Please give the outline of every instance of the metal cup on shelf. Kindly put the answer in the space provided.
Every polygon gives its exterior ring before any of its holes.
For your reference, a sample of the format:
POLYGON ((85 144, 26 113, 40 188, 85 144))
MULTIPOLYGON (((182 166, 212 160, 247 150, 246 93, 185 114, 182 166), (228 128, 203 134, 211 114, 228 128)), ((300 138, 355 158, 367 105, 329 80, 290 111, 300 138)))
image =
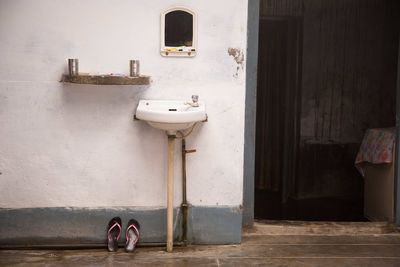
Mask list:
POLYGON ((140 74, 140 61, 138 60, 130 60, 130 76, 133 77, 138 77, 140 74))
POLYGON ((79 63, 78 59, 68 59, 68 67, 69 75, 72 76, 77 76, 79 73, 79 63))

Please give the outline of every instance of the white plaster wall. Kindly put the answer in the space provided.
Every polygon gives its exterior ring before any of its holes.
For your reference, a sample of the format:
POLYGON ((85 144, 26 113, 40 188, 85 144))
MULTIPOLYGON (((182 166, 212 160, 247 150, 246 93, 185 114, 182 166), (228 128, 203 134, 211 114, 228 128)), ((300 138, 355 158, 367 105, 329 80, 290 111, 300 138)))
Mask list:
MULTIPOLYGON (((191 94, 198 94, 207 105, 209 121, 197 128, 187 140, 187 148, 196 148, 198 153, 188 154, 188 199, 194 205, 240 205, 242 201, 245 82, 245 65, 239 66, 227 52, 230 47, 246 50, 247 0, 188 0, 184 1, 156 0, 145 1, 135 0, 36 0, 0 0, 0 208, 53 207, 108 207, 119 206, 157 207, 166 205, 166 137, 163 132, 151 128, 143 122, 131 120, 139 99, 158 99, 169 98, 190 99, 191 94), (159 55, 160 12, 173 5, 184 5, 198 13, 198 55, 193 58, 164 58, 159 55), (81 72, 129 73, 129 59, 141 59, 141 74, 152 75, 151 86, 104 86, 65 84, 58 82, 67 69, 66 58, 79 57, 81 72)), ((181 199, 180 148, 177 144, 176 153, 175 205, 179 205, 181 199)))

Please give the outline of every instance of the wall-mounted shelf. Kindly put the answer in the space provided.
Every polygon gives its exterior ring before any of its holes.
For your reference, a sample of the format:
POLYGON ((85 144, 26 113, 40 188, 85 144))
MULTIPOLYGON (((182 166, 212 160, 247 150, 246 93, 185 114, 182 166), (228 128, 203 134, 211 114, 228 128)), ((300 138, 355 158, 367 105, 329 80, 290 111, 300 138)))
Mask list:
POLYGON ((97 75, 81 74, 72 76, 65 74, 62 77, 61 82, 75 83, 80 84, 84 84, 107 85, 146 85, 150 84, 150 76, 143 76, 133 77, 129 76, 107 75, 97 75))

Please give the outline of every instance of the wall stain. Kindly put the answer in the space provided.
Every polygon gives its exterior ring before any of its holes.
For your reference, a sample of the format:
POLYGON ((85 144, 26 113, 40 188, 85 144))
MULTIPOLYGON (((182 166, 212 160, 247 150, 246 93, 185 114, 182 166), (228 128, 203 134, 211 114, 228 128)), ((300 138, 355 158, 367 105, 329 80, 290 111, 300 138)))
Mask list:
POLYGON ((236 74, 235 72, 234 77, 238 77, 238 73, 240 69, 243 69, 244 55, 243 51, 239 48, 228 48, 228 55, 233 57, 235 61, 238 65, 236 69, 236 74))

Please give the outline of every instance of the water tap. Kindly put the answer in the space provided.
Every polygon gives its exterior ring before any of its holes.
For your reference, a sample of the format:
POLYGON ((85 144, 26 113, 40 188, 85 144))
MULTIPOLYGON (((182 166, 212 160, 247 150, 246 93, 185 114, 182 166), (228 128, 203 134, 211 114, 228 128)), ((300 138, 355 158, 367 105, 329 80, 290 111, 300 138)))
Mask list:
POLYGON ((198 98, 200 97, 197 95, 192 95, 192 102, 188 102, 184 103, 187 104, 193 107, 199 107, 198 98))

